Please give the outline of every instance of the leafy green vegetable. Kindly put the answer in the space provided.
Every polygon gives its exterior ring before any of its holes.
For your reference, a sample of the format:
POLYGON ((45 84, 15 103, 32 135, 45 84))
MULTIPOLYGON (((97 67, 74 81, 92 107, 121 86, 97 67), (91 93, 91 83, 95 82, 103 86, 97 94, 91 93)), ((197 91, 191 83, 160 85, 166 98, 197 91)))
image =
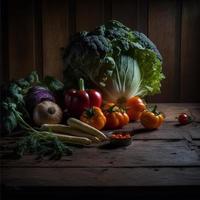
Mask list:
POLYGON ((29 120, 29 115, 25 107, 25 103, 24 98, 25 95, 31 86, 39 84, 39 79, 37 73, 34 71, 28 75, 25 79, 20 79, 16 81, 10 83, 6 89, 5 89, 1 104, 2 119, 1 120, 3 128, 4 131, 9 134, 12 134, 12 131, 18 126, 18 122, 15 115, 13 114, 12 109, 10 109, 11 106, 15 108, 22 116, 23 114, 23 118, 29 120))
POLYGON ((162 57, 154 44, 143 34, 132 30, 117 21, 109 21, 109 22, 97 28, 91 32, 82 32, 75 35, 70 45, 65 49, 63 58, 65 66, 64 74, 65 84, 65 88, 77 87, 76 83, 79 78, 83 77, 88 84, 87 87, 97 87, 102 91, 104 99, 111 101, 117 101, 120 99, 126 99, 137 95, 143 97, 149 95, 153 95, 160 92, 161 81, 164 77, 162 70, 162 57))
POLYGON ((43 79, 45 80, 42 80, 42 85, 46 86, 47 88, 53 92, 55 92, 62 91, 64 87, 64 84, 60 81, 51 76, 47 76, 43 79))
POLYGON ((33 85, 34 84, 39 82, 39 77, 36 71, 32 71, 25 79, 27 81, 31 84, 33 85))

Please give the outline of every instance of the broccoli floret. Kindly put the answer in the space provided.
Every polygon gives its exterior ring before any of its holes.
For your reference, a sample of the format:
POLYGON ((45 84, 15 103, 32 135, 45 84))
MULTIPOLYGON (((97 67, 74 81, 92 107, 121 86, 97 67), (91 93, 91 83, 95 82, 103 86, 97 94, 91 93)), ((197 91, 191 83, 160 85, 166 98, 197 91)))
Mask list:
POLYGON ((136 36, 137 40, 137 41, 142 47, 147 48, 153 50, 156 54, 160 61, 162 61, 162 57, 160 53, 152 41, 148 38, 147 37, 147 36, 142 33, 141 33, 137 31, 133 31, 133 34, 136 36))
POLYGON ((79 56, 84 55, 84 58, 88 53, 90 56, 92 55, 96 57, 100 57, 100 58, 105 56, 105 54, 112 50, 111 47, 110 41, 106 39, 103 35, 96 35, 84 34, 86 35, 81 34, 80 33, 79 38, 77 34, 75 39, 74 39, 69 47, 70 48, 65 49, 64 55, 64 59, 65 58, 69 56, 79 56))
POLYGON ((86 75, 87 73, 87 68, 81 68, 84 70, 79 70, 81 65, 82 66, 88 66, 93 65, 97 67, 98 67, 98 65, 101 61, 106 55, 107 54, 112 52, 112 45, 109 39, 106 38, 102 35, 92 35, 94 34, 84 32, 84 34, 76 34, 76 35, 68 48, 65 49, 63 57, 65 65, 64 76, 67 77, 72 71, 74 75, 74 77, 73 78, 69 76, 65 82, 65 85, 69 87, 70 87, 77 84, 69 84, 73 82, 80 76, 84 77, 86 81, 87 79, 86 75), (75 80, 69 80, 71 79, 75 79, 75 80))

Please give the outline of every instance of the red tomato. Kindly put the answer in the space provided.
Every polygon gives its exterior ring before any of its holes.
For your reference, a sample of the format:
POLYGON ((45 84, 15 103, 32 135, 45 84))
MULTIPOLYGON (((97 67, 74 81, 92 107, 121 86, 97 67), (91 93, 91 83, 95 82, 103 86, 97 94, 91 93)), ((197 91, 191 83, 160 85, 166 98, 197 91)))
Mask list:
POLYGON ((188 114, 184 113, 181 113, 178 118, 179 123, 183 125, 185 125, 191 122, 191 118, 188 114))

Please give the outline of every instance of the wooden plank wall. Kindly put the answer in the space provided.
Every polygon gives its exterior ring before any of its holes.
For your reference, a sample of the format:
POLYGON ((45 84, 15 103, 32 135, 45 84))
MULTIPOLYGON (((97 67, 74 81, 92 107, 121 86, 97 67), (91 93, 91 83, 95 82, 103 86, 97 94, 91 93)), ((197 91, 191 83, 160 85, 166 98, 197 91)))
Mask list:
POLYGON ((198 63, 199 57, 200 30, 199 26, 200 18, 200 1, 198 0, 132 0, 61 0, 57 1, 51 0, 3 0, 1 13, 2 23, 2 56, 1 83, 13 79, 22 77, 35 68, 41 76, 49 74, 54 76, 61 80, 62 76, 63 66, 61 58, 61 48, 68 44, 71 35, 78 31, 85 30, 90 30, 110 19, 116 19, 135 30, 138 30, 148 35, 155 43, 163 56, 164 60, 163 70, 167 78, 162 83, 162 93, 153 97, 149 98, 149 101, 166 102, 200 102, 199 81, 200 68, 198 63))

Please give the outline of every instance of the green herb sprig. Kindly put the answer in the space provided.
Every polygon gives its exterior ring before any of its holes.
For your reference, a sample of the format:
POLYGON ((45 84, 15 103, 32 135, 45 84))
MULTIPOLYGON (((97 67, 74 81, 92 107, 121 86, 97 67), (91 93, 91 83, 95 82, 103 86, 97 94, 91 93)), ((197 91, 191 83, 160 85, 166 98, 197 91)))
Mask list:
POLYGON ((16 144, 16 148, 14 150, 15 154, 19 157, 21 157, 26 153, 36 154, 38 156, 35 158, 40 159, 47 156, 51 159, 59 159, 63 156, 72 154, 72 150, 68 147, 55 136, 48 134, 50 135, 44 135, 36 133, 30 132, 26 132, 27 136, 26 136, 16 144))

